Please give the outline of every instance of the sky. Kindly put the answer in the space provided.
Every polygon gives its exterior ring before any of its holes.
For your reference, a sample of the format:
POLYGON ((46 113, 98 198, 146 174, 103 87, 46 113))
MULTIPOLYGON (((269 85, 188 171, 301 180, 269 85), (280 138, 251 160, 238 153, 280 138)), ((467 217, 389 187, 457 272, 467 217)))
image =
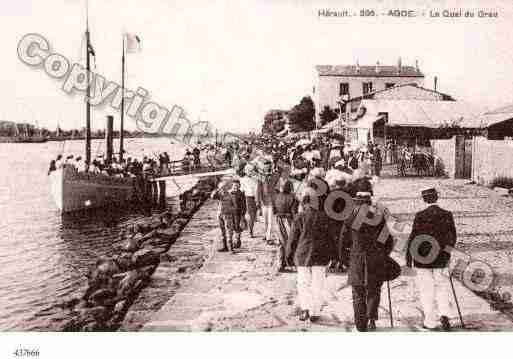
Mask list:
MULTIPOLYGON (((481 111, 513 103, 513 1, 362 1, 254 0, 242 1, 220 0, 175 1, 171 0, 89 0, 91 41, 96 51, 96 71, 112 81, 120 81, 122 33, 126 31, 137 34, 142 40, 141 53, 127 55, 127 87, 135 90, 139 86, 149 90, 151 100, 169 108, 178 105, 184 108, 190 120, 207 120, 219 130, 239 131, 260 129, 265 113, 270 109, 289 109, 305 95, 311 95, 316 82, 315 64, 348 64, 373 65, 378 61, 384 65, 395 65, 400 55, 404 65, 414 65, 418 59, 420 69, 426 75, 425 86, 431 88, 435 74, 439 80, 439 90, 473 105, 481 111), (492 9, 500 12, 497 19, 474 18, 470 19, 377 17, 325 18, 318 16, 318 10, 325 9, 358 11, 363 8, 429 10, 458 8, 473 9, 492 9)), ((18 41, 27 33, 38 33, 47 38, 54 50, 74 62, 83 62, 83 35, 85 27, 85 0, 0 0, 0 37, 4 49, 0 60, 2 105, 0 119, 34 123, 54 130, 58 124, 65 129, 82 127, 85 122, 85 108, 82 96, 65 94, 61 89, 62 81, 50 78, 42 69, 32 69, 17 58, 18 41)), ((103 128, 106 114, 120 115, 108 107, 93 109, 92 128, 103 128)), ((125 128, 132 130, 136 127, 128 120, 125 128)))

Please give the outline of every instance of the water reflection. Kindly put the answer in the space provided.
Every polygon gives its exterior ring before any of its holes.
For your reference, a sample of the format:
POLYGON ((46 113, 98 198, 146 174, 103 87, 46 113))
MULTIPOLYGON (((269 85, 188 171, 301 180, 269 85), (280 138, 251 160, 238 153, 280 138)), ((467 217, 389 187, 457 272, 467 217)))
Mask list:
MULTIPOLYGON (((148 214, 161 212, 157 210, 141 210, 136 208, 98 209, 80 213, 62 215, 56 210, 49 193, 49 184, 46 174, 49 160, 62 151, 63 143, 50 142, 42 144, 0 144, 0 167, 5 175, 0 176, 0 265, 2 269, 0 277, 0 330, 60 330, 68 314, 59 306, 64 302, 83 293, 87 284, 85 274, 99 256, 111 253, 113 244, 117 241, 121 230, 137 223, 148 214)), ((128 144, 128 151, 140 153, 144 147, 146 152, 161 151, 181 154, 171 148, 168 142, 161 139, 132 139, 128 144)), ((82 153, 84 144, 80 141, 66 141, 64 153, 82 153)), ((176 208, 176 203, 170 199, 171 204, 176 208)))

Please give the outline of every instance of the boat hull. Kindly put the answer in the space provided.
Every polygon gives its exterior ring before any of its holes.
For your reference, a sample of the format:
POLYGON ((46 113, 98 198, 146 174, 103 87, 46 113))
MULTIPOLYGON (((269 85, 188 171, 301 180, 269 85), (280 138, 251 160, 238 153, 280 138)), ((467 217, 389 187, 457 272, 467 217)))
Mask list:
POLYGON ((111 206, 119 206, 131 202, 134 197, 135 188, 134 179, 130 178, 115 178, 100 174, 84 173, 79 173, 74 169, 70 167, 64 167, 51 172, 49 176, 50 178, 50 188, 52 196, 57 207, 62 213, 67 213, 94 208, 99 208, 111 206))

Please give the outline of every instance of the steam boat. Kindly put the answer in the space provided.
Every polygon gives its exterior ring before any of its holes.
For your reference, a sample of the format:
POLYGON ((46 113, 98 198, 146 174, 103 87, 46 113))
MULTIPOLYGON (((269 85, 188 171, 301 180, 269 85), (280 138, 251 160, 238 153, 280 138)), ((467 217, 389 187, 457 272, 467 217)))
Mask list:
MULTIPOLYGON (((99 173, 85 172, 79 172, 72 166, 64 166, 53 171, 49 175, 51 194, 58 209, 63 213, 67 213, 92 208, 97 208, 115 205, 122 205, 132 200, 137 188, 135 178, 119 178, 99 173)), ((91 127, 90 104, 88 100, 90 96, 90 88, 88 85, 86 92, 85 162, 91 164, 91 127)), ((113 116, 107 116, 106 143, 106 163, 110 164, 113 154, 113 116)), ((86 28, 85 32, 86 48, 86 69, 89 78, 90 70, 90 56, 95 54, 90 41, 88 14, 86 14, 86 28)), ((122 99, 121 106, 119 158, 123 159, 123 133, 124 99, 122 99)), ((124 91, 125 69, 125 37, 123 33, 122 68, 122 91, 124 91)))
POLYGON ((134 198, 135 190, 135 178, 118 178, 100 174, 96 174, 84 172, 77 172, 75 168, 69 166, 65 166, 50 173, 50 191, 58 209, 63 213, 67 213, 92 208, 96 208, 110 206, 120 206, 129 202, 134 198))

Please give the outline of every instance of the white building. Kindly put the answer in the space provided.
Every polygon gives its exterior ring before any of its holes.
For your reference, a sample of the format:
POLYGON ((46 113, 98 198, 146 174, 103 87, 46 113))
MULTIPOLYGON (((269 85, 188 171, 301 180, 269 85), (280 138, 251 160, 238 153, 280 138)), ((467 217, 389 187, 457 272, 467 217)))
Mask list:
MULTIPOLYGON (((418 69, 418 63, 414 66, 402 66, 400 58, 396 66, 384 66, 377 63, 373 66, 347 65, 316 65, 317 74, 316 97, 314 100, 316 104, 317 121, 320 113, 324 110, 325 106, 329 106, 333 110, 340 109, 340 101, 347 101, 353 98, 362 96, 373 92, 390 88, 396 85, 409 84, 413 83, 423 87, 425 75, 418 69)), ((344 108, 341 112, 345 112, 344 108)))

